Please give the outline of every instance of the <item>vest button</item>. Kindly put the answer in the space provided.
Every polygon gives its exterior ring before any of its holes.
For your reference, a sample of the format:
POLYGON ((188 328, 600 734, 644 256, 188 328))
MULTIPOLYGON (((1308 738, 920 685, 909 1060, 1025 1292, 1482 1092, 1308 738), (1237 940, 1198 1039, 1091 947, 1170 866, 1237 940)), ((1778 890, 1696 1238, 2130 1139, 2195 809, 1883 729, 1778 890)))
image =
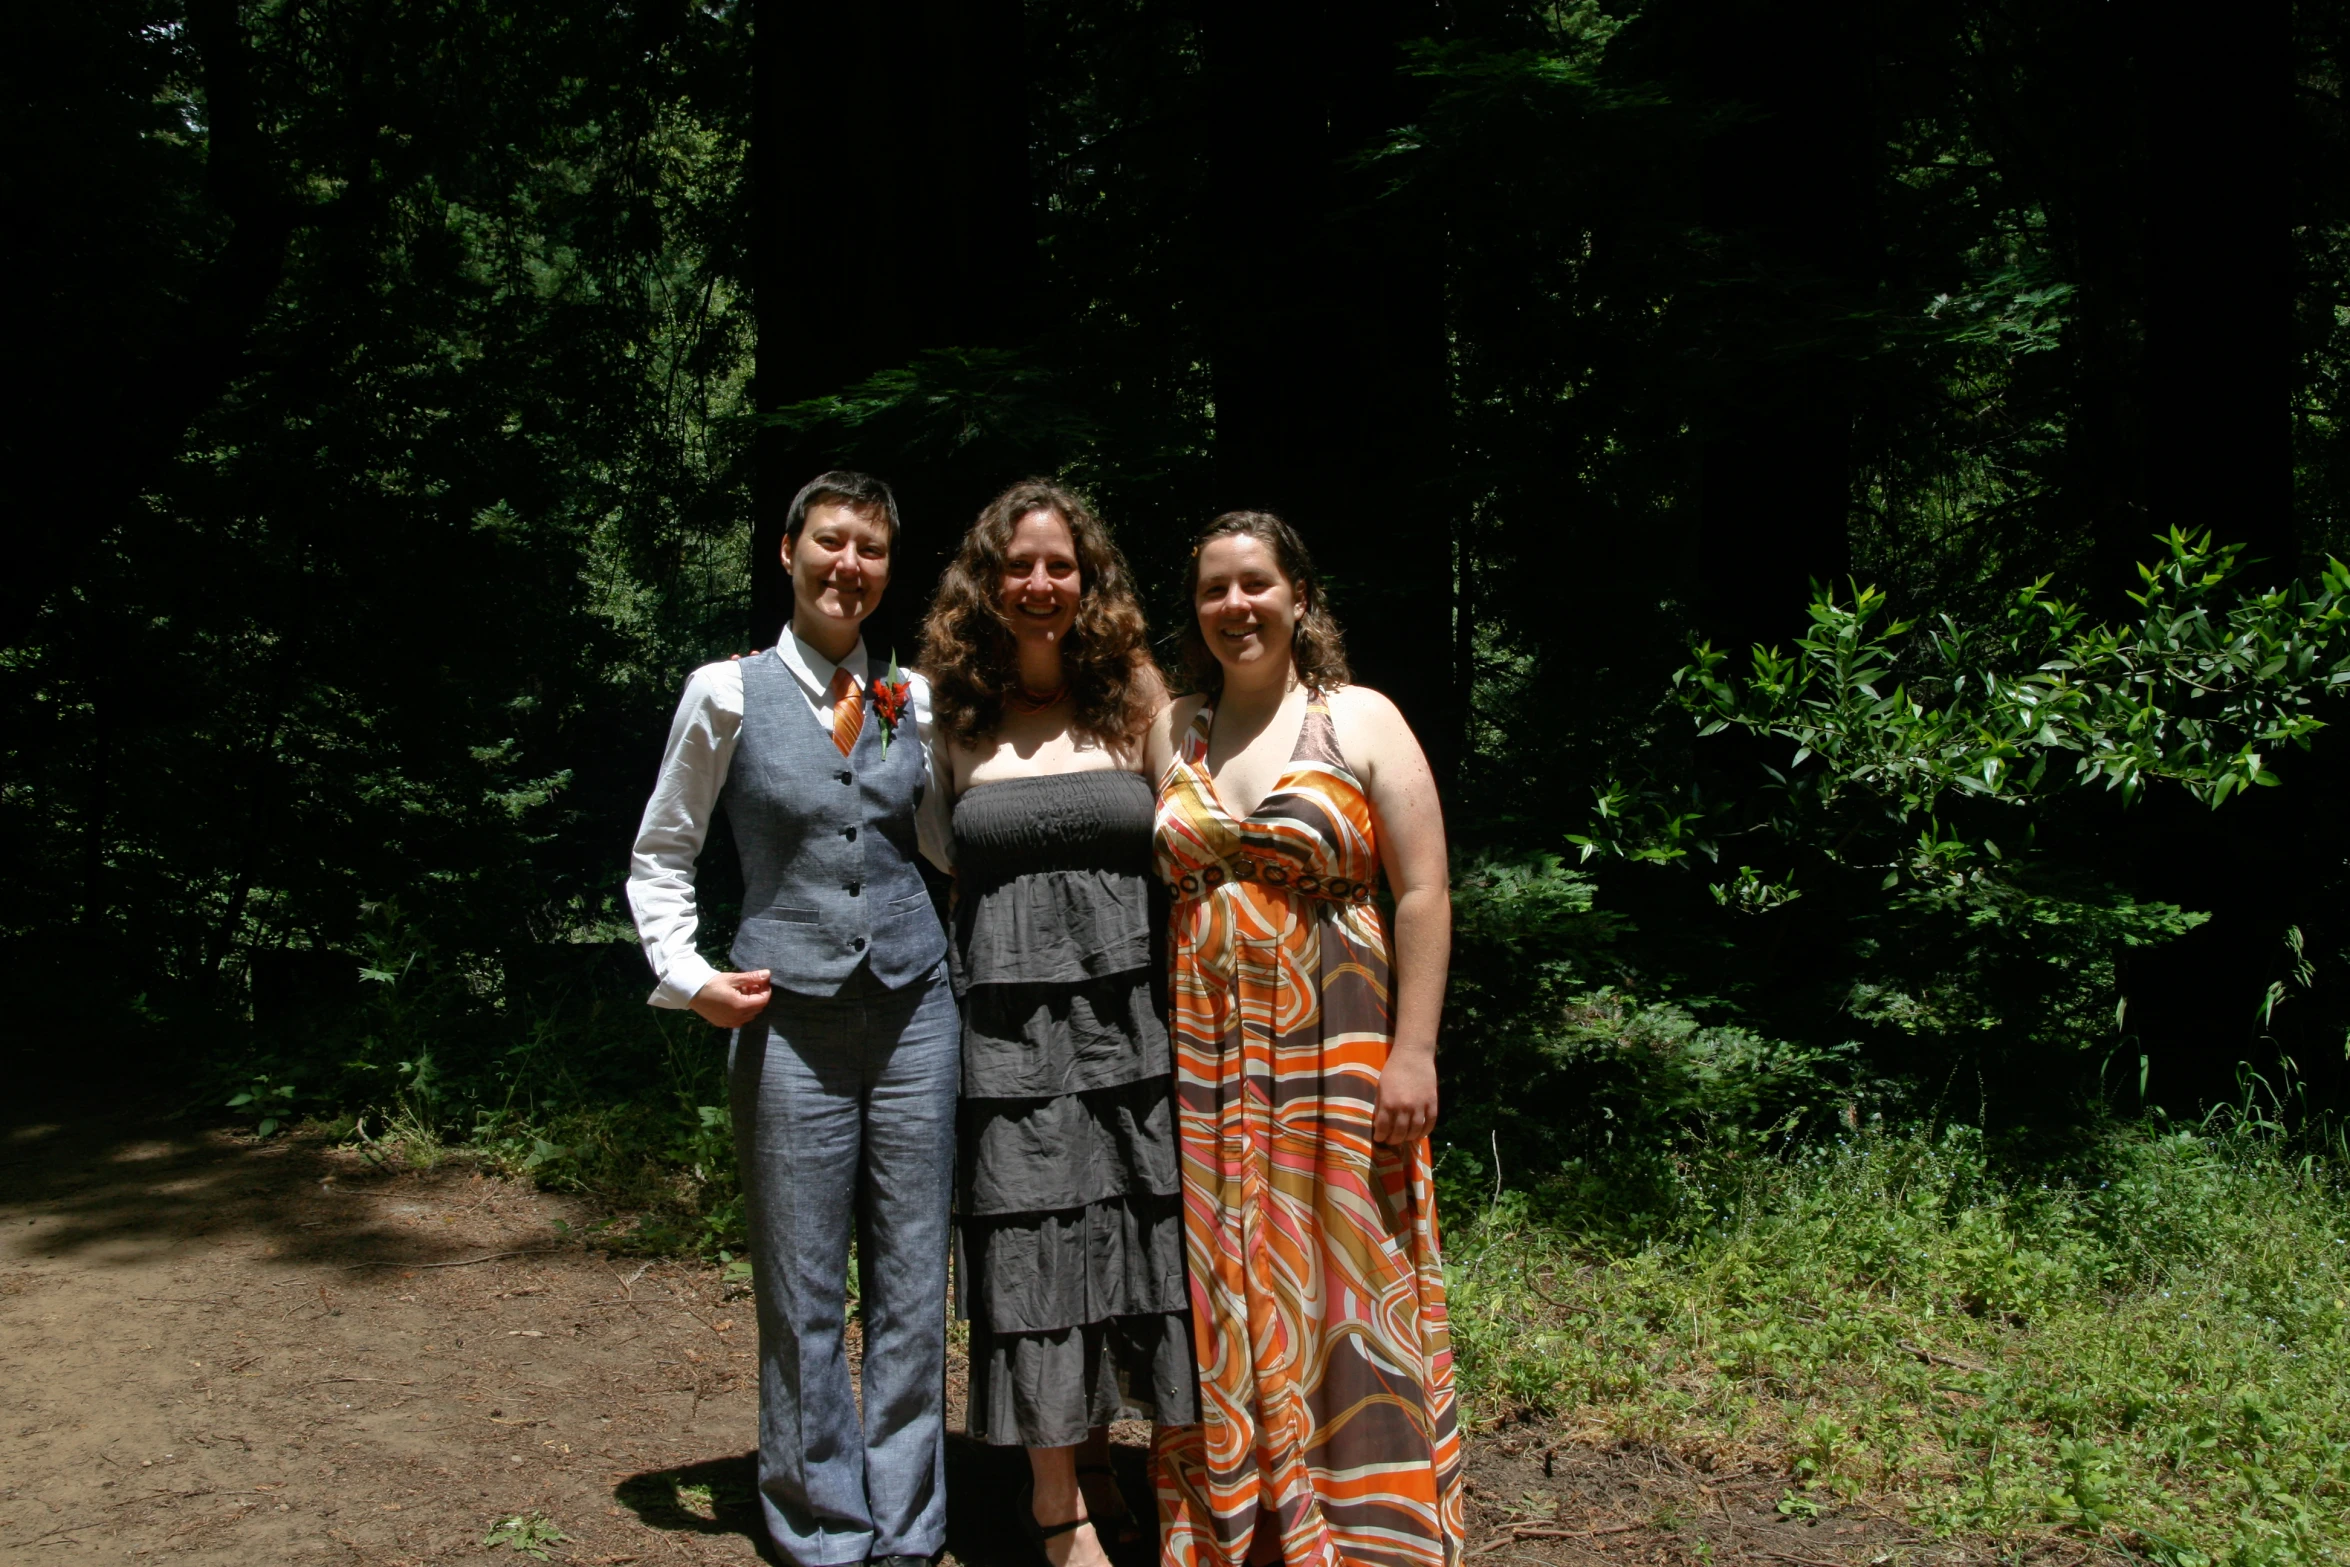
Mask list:
POLYGON ((850 944, 852 950, 863 950, 866 945, 866 938, 859 936, 851 939, 850 944))
POLYGON ((838 781, 845 785, 853 783, 853 773, 844 769, 837 775, 838 781))
POLYGON ((845 884, 845 889, 851 897, 861 896, 861 882, 853 880, 845 884))
POLYGON ((858 828, 852 825, 843 829, 844 836, 848 841, 853 841, 857 838, 858 828))

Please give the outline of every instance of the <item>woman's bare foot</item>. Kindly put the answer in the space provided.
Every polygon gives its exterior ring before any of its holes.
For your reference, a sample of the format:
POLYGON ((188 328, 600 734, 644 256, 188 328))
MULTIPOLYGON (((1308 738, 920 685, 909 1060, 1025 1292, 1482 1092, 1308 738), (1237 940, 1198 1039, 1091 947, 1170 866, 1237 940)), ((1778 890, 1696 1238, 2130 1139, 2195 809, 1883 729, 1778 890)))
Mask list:
POLYGON ((1122 1545, 1136 1543, 1142 1538, 1140 1523, 1127 1503, 1114 1473, 1105 1468, 1081 1470, 1079 1477, 1080 1488, 1086 1499, 1088 1515, 1094 1521, 1097 1531, 1122 1545))
POLYGON ((1096 1426, 1074 1452, 1076 1475, 1087 1502, 1087 1509, 1100 1535, 1121 1545, 1139 1544, 1143 1537, 1142 1528, 1125 1497, 1112 1464, 1108 1429, 1096 1426))
MULTIPOLYGON (((1114 1567, 1090 1521, 1080 1521, 1074 1528, 1045 1533, 1040 1541, 1044 1556, 1051 1567, 1114 1567)), ((1035 1515, 1041 1531, 1053 1531, 1055 1523, 1066 1519, 1046 1519, 1040 1505, 1035 1515)))
POLYGON ((1025 1499, 1036 1531, 1032 1536, 1052 1567, 1114 1567, 1093 1526, 1076 1470, 1074 1447, 1029 1449, 1033 1476, 1032 1489, 1025 1499))

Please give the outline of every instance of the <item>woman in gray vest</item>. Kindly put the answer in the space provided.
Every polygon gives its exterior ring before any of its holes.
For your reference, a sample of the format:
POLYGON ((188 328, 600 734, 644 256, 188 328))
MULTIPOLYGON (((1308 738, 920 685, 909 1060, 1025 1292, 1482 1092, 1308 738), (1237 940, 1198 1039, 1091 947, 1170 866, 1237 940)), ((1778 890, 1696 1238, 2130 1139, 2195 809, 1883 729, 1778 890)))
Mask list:
POLYGON ((1143 774, 1145 733, 1166 699, 1123 559, 1083 499, 1053 483, 1031 480, 1008 489, 982 512, 944 576, 925 628, 923 660, 936 707, 942 781, 951 785, 957 882, 954 948, 964 1012, 957 1302, 970 1321, 969 1433, 990 1443, 1027 1447, 1034 1484, 1020 1504, 1023 1521, 1054 1567, 1104 1567, 1103 1536, 1133 1540, 1141 1533, 1108 1467, 1107 1424, 1121 1417, 1193 1422, 1196 1379, 1187 1305, 1160 924, 1150 863, 1154 786, 1143 774))
POLYGON ((652 999, 731 1029, 730 1095, 754 1264, 761 1371, 759 1483, 767 1529, 787 1560, 807 1567, 874 1561, 910 1567, 944 1547, 943 1419, 947 1218, 952 1180, 959 1025, 945 966, 946 937, 913 860, 917 849, 944 864, 943 800, 931 781, 924 683, 872 658, 858 630, 887 587, 899 516, 886 484, 839 470, 815 478, 792 502, 781 556, 793 583, 793 620, 773 650, 700 668, 688 682, 634 850, 628 895, 659 985, 652 999), (698 954, 694 866, 716 811, 727 811, 743 865, 743 914, 725 972, 698 954), (845 1289, 853 1218, 861 1272, 863 1417, 844 1352, 845 1289))

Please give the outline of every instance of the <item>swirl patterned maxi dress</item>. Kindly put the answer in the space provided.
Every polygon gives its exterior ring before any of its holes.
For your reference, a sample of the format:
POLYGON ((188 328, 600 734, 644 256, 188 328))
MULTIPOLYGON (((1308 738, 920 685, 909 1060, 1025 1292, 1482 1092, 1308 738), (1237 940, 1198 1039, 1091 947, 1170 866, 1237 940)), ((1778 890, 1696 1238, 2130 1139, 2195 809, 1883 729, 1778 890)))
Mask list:
POLYGON ((1272 1512, 1287 1567, 1431 1567, 1458 1562, 1463 1533, 1462 1469, 1428 1142, 1382 1148, 1370 1140, 1379 1079, 1392 1039, 1390 942, 1373 895, 1380 864, 1369 801, 1339 750, 1326 705, 1310 703, 1290 765, 1252 815, 1239 821, 1223 808, 1203 765, 1214 714, 1200 712, 1161 787, 1155 834, 1158 873, 1173 886, 1172 960, 1177 1109, 1192 1320, 1200 1371, 1200 1423, 1164 1433, 1157 1456, 1165 1562, 1189 1567, 1234 1567, 1245 1559, 1262 1510, 1272 1512))
POLYGON ((959 894, 953 948, 965 1016, 956 1272, 959 1307, 970 1320, 968 1433, 995 1445, 1066 1446, 1119 1417, 1195 1420, 1195 1376, 1187 1318, 1164 987, 1150 875, 1153 789, 1134 772, 1100 771, 1002 781, 971 788, 954 807, 959 894))

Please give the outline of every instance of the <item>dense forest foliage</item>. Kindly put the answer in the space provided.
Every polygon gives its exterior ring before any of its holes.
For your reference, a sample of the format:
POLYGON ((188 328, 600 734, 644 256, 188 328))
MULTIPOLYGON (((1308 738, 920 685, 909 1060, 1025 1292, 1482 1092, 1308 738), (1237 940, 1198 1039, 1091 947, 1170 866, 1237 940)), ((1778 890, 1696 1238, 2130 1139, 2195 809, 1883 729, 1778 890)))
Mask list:
POLYGON ((2333 555, 2350 552, 2350 9, 2268 0, 2185 26, 2094 0, 1357 4, 1043 0, 844 6, 99 0, 21 16, 6 58, 5 287, 18 413, 2 426, 15 559, 0 585, 7 963, 24 1061, 82 1079, 92 1056, 195 1071, 291 1110, 398 1113, 455 1130, 678 1094, 691 1160, 705 1031, 647 1011, 618 892, 673 695, 694 664, 771 641, 784 613, 770 561, 783 501, 815 469, 849 462, 899 484, 910 530, 874 642, 903 651, 953 536, 1005 481, 1052 471, 1096 497, 1173 630, 1175 569, 1197 524, 1233 504, 1283 510, 1323 554, 1362 677, 1400 700, 1445 779, 1462 927, 1449 1039, 1448 1179, 1526 1182, 1632 1212, 1708 1150, 1887 1121, 1956 1119, 2045 1142, 2100 1116, 2259 1094, 2322 1109, 2350 1085, 2350 765, 2329 722, 2350 654, 2333 555))

